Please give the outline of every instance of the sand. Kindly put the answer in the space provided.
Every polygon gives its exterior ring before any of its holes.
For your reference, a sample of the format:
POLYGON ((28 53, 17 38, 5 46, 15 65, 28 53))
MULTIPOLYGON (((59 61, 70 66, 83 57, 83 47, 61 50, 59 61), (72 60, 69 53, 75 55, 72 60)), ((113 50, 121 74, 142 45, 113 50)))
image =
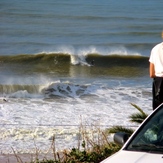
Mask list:
POLYGON ((45 154, 39 154, 37 158, 37 155, 35 154, 15 154, 17 155, 11 154, 0 154, 0 163, 30 163, 32 161, 36 161, 37 159, 38 158, 40 160, 44 160, 42 159, 47 160, 53 159, 54 161, 54 158, 53 154, 47 154, 49 155, 45 154))

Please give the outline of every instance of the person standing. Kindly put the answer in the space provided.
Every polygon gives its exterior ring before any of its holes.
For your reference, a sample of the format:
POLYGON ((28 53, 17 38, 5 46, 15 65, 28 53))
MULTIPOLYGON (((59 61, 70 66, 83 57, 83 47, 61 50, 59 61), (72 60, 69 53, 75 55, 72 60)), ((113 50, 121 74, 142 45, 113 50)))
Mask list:
MULTIPOLYGON (((153 106, 153 110, 155 110, 162 102, 163 104, 163 42, 160 43, 153 47, 153 50, 152 48, 149 60, 150 64, 149 68, 149 72, 150 78, 153 78, 152 94, 153 98, 152 104, 153 106)), ((161 35, 163 39, 163 30, 161 34, 161 35)))

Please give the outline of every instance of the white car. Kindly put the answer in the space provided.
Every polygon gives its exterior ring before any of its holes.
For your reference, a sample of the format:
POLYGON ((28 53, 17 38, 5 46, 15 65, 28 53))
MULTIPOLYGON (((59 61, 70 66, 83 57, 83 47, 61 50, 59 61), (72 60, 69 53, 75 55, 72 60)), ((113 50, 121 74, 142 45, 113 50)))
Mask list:
POLYGON ((123 133, 116 133, 114 136, 114 141, 120 145, 124 146, 116 153, 109 157, 100 163, 163 163, 163 104, 161 104, 158 108, 153 111, 143 122, 133 134, 132 134, 129 139, 127 134, 123 133))

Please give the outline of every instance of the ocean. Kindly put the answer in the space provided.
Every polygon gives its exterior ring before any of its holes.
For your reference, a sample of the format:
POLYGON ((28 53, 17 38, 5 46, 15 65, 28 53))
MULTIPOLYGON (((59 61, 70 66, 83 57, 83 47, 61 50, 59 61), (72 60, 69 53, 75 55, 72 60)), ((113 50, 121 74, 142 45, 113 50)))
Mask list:
POLYGON ((55 134, 56 150, 68 149, 77 146, 79 137, 79 129, 81 125, 86 127, 91 130, 92 126, 99 127, 105 129, 115 125, 121 125, 127 127, 136 127, 129 120, 129 116, 138 111, 130 104, 133 103, 137 105, 149 114, 152 112, 152 80, 149 76, 149 58, 151 49, 158 43, 162 42, 161 35, 163 28, 163 1, 159 0, 125 0, 121 1, 105 0, 61 0, 1 0, 0 3, 0 104, 0 153, 11 153, 15 152, 27 153, 35 152, 36 147, 44 152, 49 148, 55 134))

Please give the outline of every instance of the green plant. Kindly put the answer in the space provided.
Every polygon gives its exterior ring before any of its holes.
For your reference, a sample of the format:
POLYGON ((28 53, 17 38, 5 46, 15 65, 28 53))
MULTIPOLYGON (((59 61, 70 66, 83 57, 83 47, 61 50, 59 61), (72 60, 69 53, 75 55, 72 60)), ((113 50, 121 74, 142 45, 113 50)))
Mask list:
POLYGON ((145 113, 141 108, 136 105, 132 103, 130 104, 135 107, 139 112, 140 113, 135 113, 130 116, 129 115, 130 122, 133 122, 139 124, 143 122, 144 120, 144 119, 149 115, 145 113))
MULTIPOLYGON (((141 108, 136 105, 132 103, 131 104, 132 106, 136 108, 139 112, 140 113, 135 113, 129 116, 129 120, 130 122, 139 124, 143 122, 144 120, 144 119, 149 115, 145 113, 141 108)), ((117 132, 124 132, 129 134, 130 136, 134 131, 134 129, 124 127, 119 125, 120 126, 114 126, 108 129, 107 128, 107 133, 109 134, 113 134, 117 132)))
POLYGON ((134 131, 134 129, 130 129, 122 126, 114 126, 108 129, 107 128, 107 132, 110 134, 113 134, 119 132, 124 132, 129 134, 130 136, 134 131))
MULTIPOLYGON (((66 162, 70 163, 74 163, 78 162, 79 163, 84 163, 82 162, 87 163, 89 162, 94 163, 98 163, 107 157, 118 151, 120 149, 116 144, 112 143, 109 143, 111 144, 101 146, 97 145, 96 145, 90 150, 85 150, 87 149, 82 150, 76 149, 78 148, 73 148, 69 154, 67 154, 67 158, 68 158, 66 162)), ((84 147, 85 149, 85 142, 83 142, 84 147)))

